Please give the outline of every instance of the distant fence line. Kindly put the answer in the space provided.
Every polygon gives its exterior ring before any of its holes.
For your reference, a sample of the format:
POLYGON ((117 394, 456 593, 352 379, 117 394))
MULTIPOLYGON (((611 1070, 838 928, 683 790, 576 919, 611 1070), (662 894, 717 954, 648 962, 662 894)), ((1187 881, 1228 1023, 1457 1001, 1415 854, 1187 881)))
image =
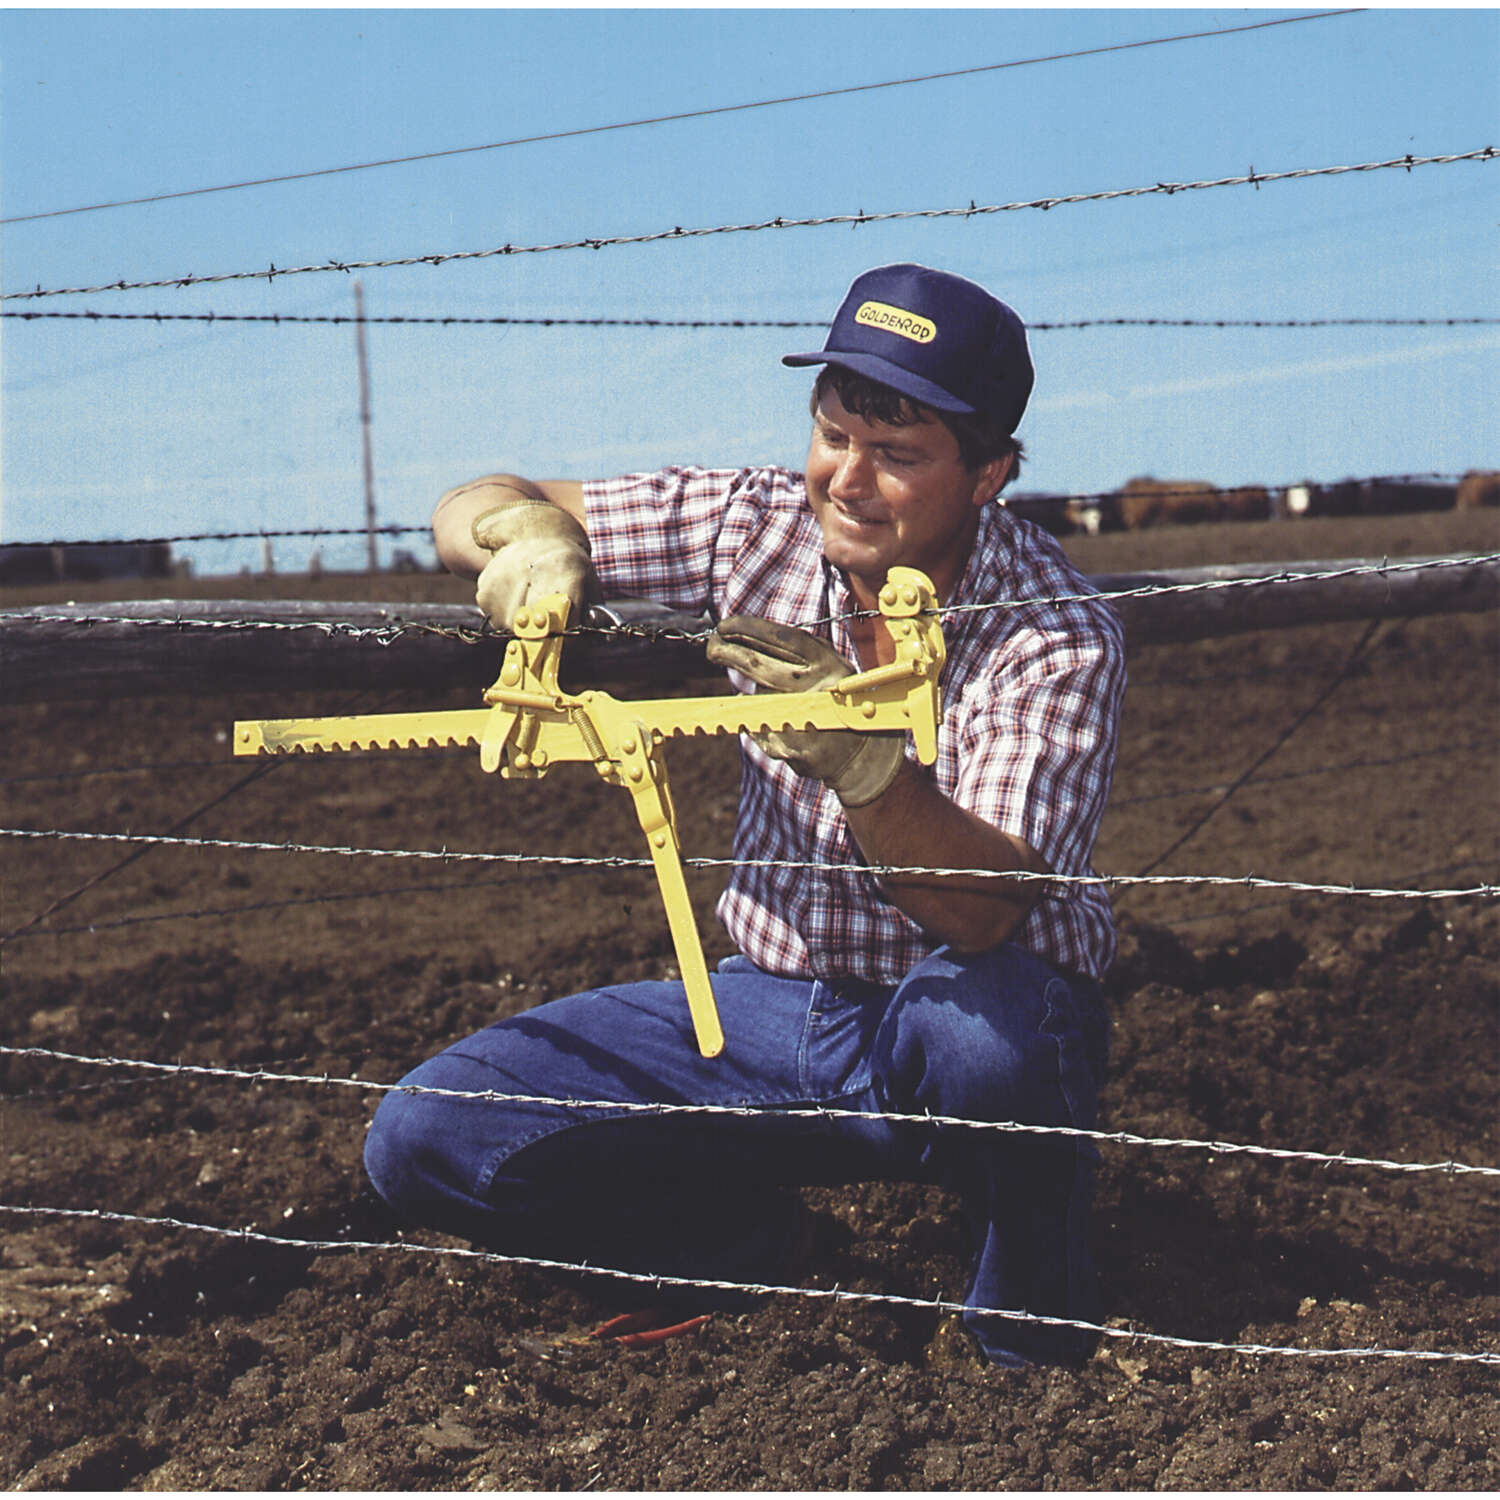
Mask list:
MULTIPOLYGON (((1461 485, 1476 475, 1483 477, 1495 471, 1472 469, 1462 473, 1435 471, 1350 477, 1332 481, 1300 480, 1270 483, 1255 481, 1219 487, 1205 482, 1133 480, 1116 489, 1088 492, 1020 492, 1002 499, 1006 509, 1058 531, 1083 529, 1083 511, 1094 508, 1104 530, 1126 524, 1120 506, 1133 493, 1148 494, 1155 502, 1191 501, 1200 507, 1205 500, 1256 497, 1270 512, 1279 508, 1287 515, 1399 513, 1406 509, 1447 509, 1457 504, 1461 485), (1305 492, 1305 504, 1287 500, 1298 492, 1305 492)), ((98 549, 155 549, 185 543, 430 536, 431 522, 352 526, 268 527, 228 531, 205 531, 141 537, 20 539, 0 542, 0 585, 49 581, 45 563, 28 577, 23 559, 31 553, 80 551, 78 580, 89 578, 88 568, 106 561, 98 549)), ((1245 519, 1246 506, 1225 507, 1226 519, 1245 519)), ((1185 508, 1174 519, 1198 520, 1202 516, 1185 508)))

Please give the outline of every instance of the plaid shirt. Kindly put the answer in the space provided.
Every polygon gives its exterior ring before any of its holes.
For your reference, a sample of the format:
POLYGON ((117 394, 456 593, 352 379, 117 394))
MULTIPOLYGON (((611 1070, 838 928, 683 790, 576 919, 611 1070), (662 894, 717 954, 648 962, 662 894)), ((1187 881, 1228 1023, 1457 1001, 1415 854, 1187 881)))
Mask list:
MULTIPOLYGON (((1057 874, 1086 874, 1111 781, 1125 672, 1122 630, 1112 607, 1091 600, 947 613, 944 715, 936 764, 924 769, 952 801, 1031 846, 1057 874)), ((858 608, 845 576, 823 559, 821 532, 808 504, 802 475, 778 467, 720 470, 685 467, 586 483, 587 526, 605 594, 639 595, 684 612, 754 615, 815 630, 851 661, 857 657, 845 617, 858 608)), ((719 917, 741 952, 768 973, 895 984, 937 945, 883 896, 868 873, 739 866, 717 905, 719 917)), ((734 845, 735 859, 864 864, 835 794, 742 739, 742 795, 734 845)), ((951 605, 1050 598, 1092 592, 1047 533, 992 504, 983 508, 976 542, 951 605)), ((1115 939, 1109 898, 1103 885, 1050 886, 1013 939, 1045 960, 1099 978, 1113 958, 1115 939)))

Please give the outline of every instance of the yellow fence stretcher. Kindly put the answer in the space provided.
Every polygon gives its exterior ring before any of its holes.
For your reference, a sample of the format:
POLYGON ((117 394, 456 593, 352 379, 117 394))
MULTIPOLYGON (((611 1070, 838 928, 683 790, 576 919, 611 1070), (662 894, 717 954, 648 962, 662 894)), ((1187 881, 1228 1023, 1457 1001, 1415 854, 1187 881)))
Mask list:
POLYGON ((654 863, 700 1052, 710 1058, 723 1050, 724 1038, 684 877, 674 811, 661 747, 668 738, 684 735, 827 729, 911 732, 920 761, 930 765, 936 756, 945 647, 930 580, 918 570, 892 567, 879 597, 880 613, 896 646, 894 662, 849 676, 826 690, 655 700, 619 700, 604 692, 563 693, 556 684, 569 605, 564 595, 551 595, 519 611, 498 679, 484 694, 485 709, 237 722, 234 727, 234 754, 407 749, 478 745, 482 769, 509 779, 536 779, 558 762, 590 761, 604 781, 629 789, 654 863))

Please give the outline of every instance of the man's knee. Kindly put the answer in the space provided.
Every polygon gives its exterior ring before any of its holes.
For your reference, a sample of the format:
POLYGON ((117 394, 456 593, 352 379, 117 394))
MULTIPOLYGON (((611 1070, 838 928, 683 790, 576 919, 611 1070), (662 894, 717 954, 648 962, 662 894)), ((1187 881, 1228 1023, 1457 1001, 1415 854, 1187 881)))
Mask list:
POLYGON ((430 1105, 424 1096, 394 1092, 384 1096, 367 1132, 363 1154, 366 1173, 381 1198, 394 1209, 409 1216, 417 1216, 433 1152, 430 1105))
POLYGON ((966 957, 942 950, 914 969, 894 996, 876 1048, 891 1092, 903 1096, 907 1107, 968 1118, 1046 1121, 1057 1112, 1055 1101, 1066 1031, 1075 1027, 1067 1005, 1066 984, 1029 955, 1011 949, 966 957))

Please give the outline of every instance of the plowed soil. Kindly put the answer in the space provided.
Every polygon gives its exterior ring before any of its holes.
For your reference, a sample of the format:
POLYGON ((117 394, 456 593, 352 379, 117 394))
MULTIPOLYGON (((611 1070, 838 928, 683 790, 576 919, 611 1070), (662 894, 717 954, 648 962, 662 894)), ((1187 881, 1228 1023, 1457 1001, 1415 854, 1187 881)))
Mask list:
MULTIPOLYGON (((923 1308, 775 1294, 660 1347, 633 1350, 586 1335, 641 1297, 617 1280, 399 1248, 465 1245, 397 1225, 363 1182, 359 1151, 380 1083, 489 1020, 591 982, 671 973, 673 954, 649 871, 545 864, 468 865, 351 854, 175 846, 136 845, 0 838, 4 953, 0 1043, 49 1055, 0 1055, 0 1204, 84 1211, 85 1218, 0 1212, 0 1483, 18 1489, 1494 1489, 1500 1486, 1500 1369, 1448 1360, 1229 1352, 1110 1337, 1085 1366, 1008 1373, 981 1365, 954 1318, 923 1308), (105 1068, 56 1054, 266 1072, 263 1078, 105 1068), (141 1219, 365 1246, 313 1250, 141 1219)), ((1115 1022, 1105 1127, 1144 1136, 1415 1162, 1500 1163, 1496 1107, 1499 916, 1494 901, 1374 899, 1207 885, 1160 885, 1121 892, 1122 951, 1108 984, 1115 1022)), ((1381 623, 1314 627, 1138 652, 1099 867, 1114 875, 1146 870, 1336 682, 1328 698, 1156 871, 1394 887, 1472 887, 1500 876, 1500 621, 1491 613, 1381 623)), ((1499 1349, 1494 1179, 1123 1143, 1105 1145, 1095 1235, 1112 1325, 1206 1343, 1475 1353, 1499 1349)), ((530 785, 484 779, 471 753, 343 756, 249 765, 228 756, 233 719, 359 709, 294 693, 0 707, 0 822, 8 829, 131 831, 279 845, 632 856, 642 853, 628 798, 577 766, 530 785)), ((961 1295, 967 1253, 952 1203, 937 1191, 879 1184, 805 1193, 812 1235, 797 1265, 766 1267, 766 1282, 930 1300, 961 1295)), ((1210 526, 1069 542, 1086 570, 1258 559, 1436 554, 1500 543, 1500 512, 1210 526)), ((672 751, 673 784, 689 854, 726 856, 736 800, 736 754, 726 740, 672 751)), ((323 597, 463 597, 451 579, 318 581, 323 597)), ((726 951, 710 912, 719 873, 690 872, 710 958, 726 951)), ((222 595, 313 586, 281 579, 203 584, 222 595)))

